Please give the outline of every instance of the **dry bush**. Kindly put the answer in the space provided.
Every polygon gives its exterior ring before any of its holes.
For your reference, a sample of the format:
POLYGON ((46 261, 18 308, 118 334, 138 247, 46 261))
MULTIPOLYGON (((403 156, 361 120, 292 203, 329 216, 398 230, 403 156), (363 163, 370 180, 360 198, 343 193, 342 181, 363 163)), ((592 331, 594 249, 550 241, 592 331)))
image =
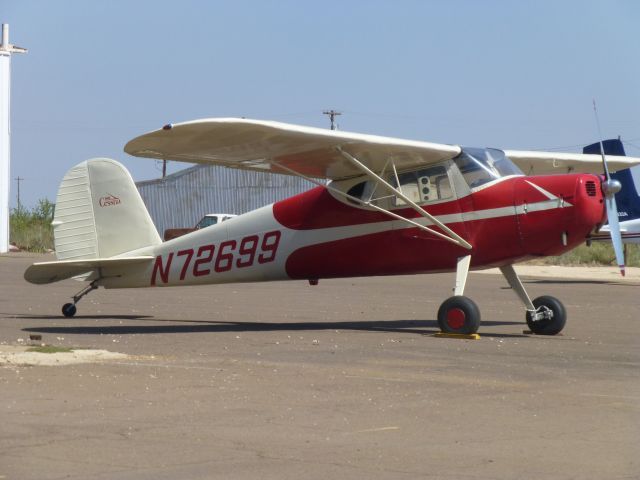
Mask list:
POLYGON ((39 201, 37 206, 30 210, 23 207, 19 207, 12 210, 10 217, 10 242, 22 250, 33 252, 43 252, 53 249, 54 245, 53 238, 53 232, 51 224, 53 217, 55 205, 48 200, 44 199, 39 201))

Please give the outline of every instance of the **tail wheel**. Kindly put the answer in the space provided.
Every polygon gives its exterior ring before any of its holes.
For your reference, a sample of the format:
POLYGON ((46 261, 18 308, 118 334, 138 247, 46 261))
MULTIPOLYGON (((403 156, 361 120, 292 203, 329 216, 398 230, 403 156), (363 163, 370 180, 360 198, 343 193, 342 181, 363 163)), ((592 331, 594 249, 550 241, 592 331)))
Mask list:
POLYGON ((526 319, 528 327, 533 333, 541 335, 555 335, 562 331, 566 323, 566 311, 562 303, 554 297, 550 296, 541 296, 532 301, 537 313, 541 313, 543 318, 536 320, 531 312, 526 312, 526 319))
POLYGON ((77 308, 76 310, 76 305, 72 303, 65 303, 62 308, 62 312, 65 317, 72 317, 76 314, 77 308))
POLYGON ((438 311, 438 323, 441 330, 446 333, 467 334, 472 334, 477 332, 480 325, 480 311, 477 305, 470 298, 463 296, 453 296, 443 302, 438 311))

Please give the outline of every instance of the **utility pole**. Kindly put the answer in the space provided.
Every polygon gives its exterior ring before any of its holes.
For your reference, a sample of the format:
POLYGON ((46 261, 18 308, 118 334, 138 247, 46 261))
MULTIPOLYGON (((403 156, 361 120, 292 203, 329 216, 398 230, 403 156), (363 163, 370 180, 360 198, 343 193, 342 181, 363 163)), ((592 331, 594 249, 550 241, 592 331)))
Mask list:
POLYGON ((25 180, 24 179, 24 178, 18 176, 15 179, 17 183, 17 206, 18 210, 21 210, 20 189, 20 182, 25 180))
POLYGON ((9 24, 2 24, 2 42, 0 45, 0 253, 6 253, 9 249, 9 215, 10 163, 10 62, 12 53, 26 53, 27 49, 12 45, 9 41, 9 24))
POLYGON ((323 111, 323 114, 328 115, 330 118, 331 125, 330 129, 332 130, 336 130, 336 128, 335 117, 340 115, 343 113, 332 109, 331 110, 327 110, 323 111))

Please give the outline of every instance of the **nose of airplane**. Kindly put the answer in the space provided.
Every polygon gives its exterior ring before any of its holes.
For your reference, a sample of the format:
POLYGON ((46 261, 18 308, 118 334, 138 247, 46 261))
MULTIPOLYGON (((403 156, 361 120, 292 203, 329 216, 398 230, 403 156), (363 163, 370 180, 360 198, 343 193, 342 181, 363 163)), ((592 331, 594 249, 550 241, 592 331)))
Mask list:
POLYGON ((558 255, 573 248, 582 243, 591 232, 604 222, 606 215, 603 195, 600 186, 601 180, 597 175, 583 174, 573 174, 532 177, 522 177, 515 189, 514 197, 521 243, 525 251, 532 255, 558 255))

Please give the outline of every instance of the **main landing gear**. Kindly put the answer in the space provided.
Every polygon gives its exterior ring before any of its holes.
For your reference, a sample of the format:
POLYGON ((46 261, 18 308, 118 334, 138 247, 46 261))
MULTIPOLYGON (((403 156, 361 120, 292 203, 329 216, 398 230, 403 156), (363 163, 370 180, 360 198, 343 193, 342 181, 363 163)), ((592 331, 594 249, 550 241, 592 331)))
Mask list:
MULTIPOLYGON (((471 255, 458 259, 454 295, 443 302, 439 309, 437 318, 439 326, 443 333, 464 334, 472 334, 477 332, 481 321, 480 310, 473 300, 463 295, 470 264, 471 255)), ((531 301, 512 265, 499 268, 511 287, 523 303, 526 309, 526 321, 531 332, 541 335, 556 335, 564 328, 566 321, 566 311, 562 303, 557 299, 551 296, 542 296, 531 301)))
POLYGON ((481 318, 479 309, 475 302, 469 298, 462 295, 456 295, 445 300, 438 310, 438 323, 443 333, 468 334, 476 333, 480 325, 481 318))
POLYGON ((76 305, 80 300, 83 297, 92 291, 98 288, 96 284, 97 280, 95 280, 89 285, 73 296, 73 303, 67 303, 62 306, 62 313, 64 316, 69 318, 74 316, 77 310, 76 305))

